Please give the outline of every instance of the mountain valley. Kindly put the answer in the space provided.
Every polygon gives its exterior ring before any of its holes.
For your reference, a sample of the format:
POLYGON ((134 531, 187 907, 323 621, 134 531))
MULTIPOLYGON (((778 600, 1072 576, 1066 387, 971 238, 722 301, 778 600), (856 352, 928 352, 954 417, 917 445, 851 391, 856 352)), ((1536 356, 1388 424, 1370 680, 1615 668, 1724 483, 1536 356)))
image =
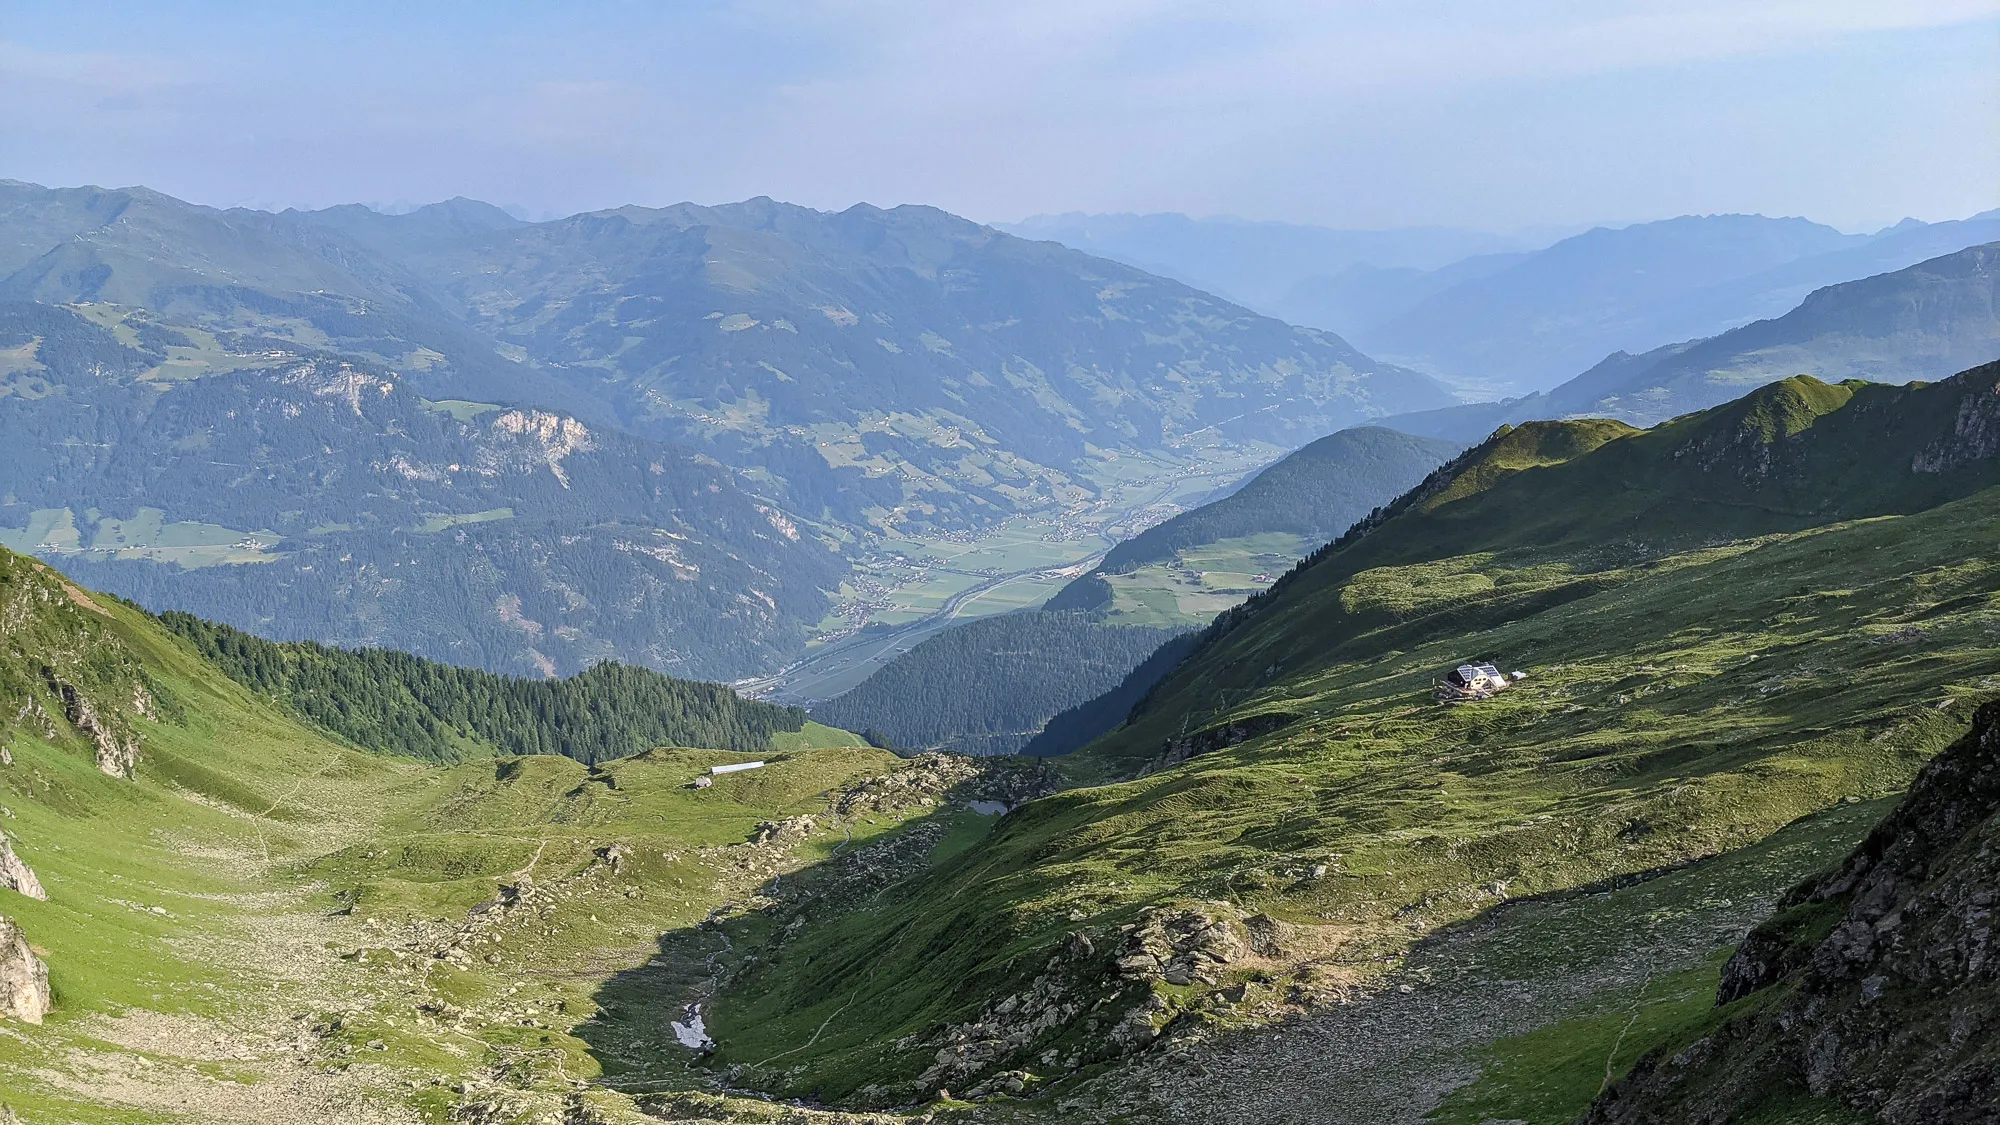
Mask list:
MULTIPOLYGON (((1154 1121, 1551 1122, 1630 1111, 1651 1073, 1611 1086, 1657 1043, 1699 1040, 1741 1009, 1713 1007, 1734 949, 1778 908, 1781 891, 1840 863, 2000 684, 1992 560, 2000 365, 1910 387, 1793 378, 1649 431, 1610 421, 1528 423, 1460 454, 1194 639, 1110 732, 1062 758, 895 756, 778 707, 742 729, 736 751, 674 748, 677 731, 631 731, 579 758, 512 754, 469 728, 452 756, 412 757, 381 720, 314 702, 368 665, 146 613, 5 555, 6 836, 46 900, 0 888, 0 902, 49 984, 12 997, 42 1022, 1 1024, 0 1068, 20 1120, 83 1120, 90 1104, 153 1121, 193 1107, 203 1120, 753 1121, 1154 1121), (1491 700, 1439 704, 1433 677, 1471 656, 1526 674, 1491 700), (102 955, 138 941, 141 959, 102 955)), ((442 717, 445 680, 416 661, 398 673, 442 717)), ((616 679, 583 676, 562 687, 606 715, 616 679)))
MULTIPOLYGON (((1984 970, 1936 951, 1983 941, 1981 836, 2000 662, 2000 371, 1989 244, 1814 290, 1796 309, 1698 341, 1612 357, 1549 393, 1457 406, 1433 380, 1159 276, 917 207, 822 212, 775 203, 616 209, 533 224, 465 199, 409 211, 215 212, 140 189, 55 191, 7 183, 0 345, 0 1121, 586 1124, 654 1121, 1102 1125, 1253 1120, 1398 1125, 1893 1120, 1991 1110, 1984 1024, 1925 1015, 1928 988, 1977 1013, 1984 970), (1825 1016, 1845 1070, 1828 1072, 1801 1027, 1825 1016)), ((1919 225, 1866 238, 1762 219, 1732 253, 1757 294, 1964 232, 1919 225)), ((1455 273, 1502 278, 1548 250, 1455 273)), ((1700 254, 1647 300, 1716 269, 1700 254)))

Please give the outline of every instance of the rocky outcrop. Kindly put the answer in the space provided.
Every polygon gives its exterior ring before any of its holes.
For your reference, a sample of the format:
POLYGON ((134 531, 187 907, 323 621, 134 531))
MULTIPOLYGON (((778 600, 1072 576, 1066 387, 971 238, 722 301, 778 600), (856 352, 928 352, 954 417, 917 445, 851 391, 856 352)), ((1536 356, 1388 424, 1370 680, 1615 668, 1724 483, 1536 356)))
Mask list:
MULTIPOLYGON (((110 776, 130 779, 134 774, 139 755, 138 736, 100 707, 74 684, 56 673, 53 668, 43 667, 42 675, 49 688, 61 702, 65 717, 75 729, 94 744, 98 769, 110 776)), ((153 717, 152 696, 140 685, 134 685, 132 702, 135 712, 153 717)))
POLYGON ((1198 982, 1211 985, 1219 983, 1218 968, 1243 958, 1248 951, 1247 941, 1230 919, 1192 907, 1147 908, 1128 929, 1115 964, 1120 976, 1129 980, 1156 981, 1183 986, 1198 982))
POLYGON ((755 845, 788 848, 808 838, 818 826, 818 817, 811 815, 802 815, 773 821, 760 822, 755 828, 751 842, 755 845))
POLYGON ((1903 803, 1837 871, 1793 889, 1775 916, 1745 941, 1724 971, 1718 1002, 1741 1002, 1746 1011, 1700 1039, 1656 1050, 1596 1103, 1582 1121, 1590 1125, 1715 1125, 1783 1107, 1786 1112, 1862 1115, 1894 1125, 1963 1125, 2000 1120, 2000 889, 2000 703, 1981 708, 1970 731, 1926 768, 1903 803))
POLYGON ((36 956, 19 927, 10 919, 0 915, 0 1018, 17 1020, 24 1023, 39 1025, 52 1006, 46 965, 36 956))
POLYGON ((34 873, 14 852, 11 841, 0 832, 0 888, 9 889, 38 900, 46 900, 47 895, 34 873))
POLYGON ((132 778, 140 752, 136 735, 116 729, 96 708, 92 702, 67 683, 56 681, 56 687, 64 703, 65 715, 74 727, 93 742, 96 752, 96 763, 101 772, 113 777, 132 778))
POLYGON ((1219 749, 1235 746, 1254 738, 1277 731, 1298 721, 1301 716, 1284 712, 1267 712, 1253 715, 1167 740, 1161 751, 1141 772, 1146 773, 1167 769, 1200 755, 1219 749))
MULTIPOLYGON (((912 1084, 919 1096, 953 1087, 964 1089, 967 1097, 980 1098, 994 1092, 1020 1093, 1034 1078, 1032 1073, 1017 1067, 1052 1038, 1060 1038, 1065 1027, 1092 1004, 1089 969, 1100 963, 1094 943, 1085 932, 1072 932, 1048 959, 1040 973, 1025 988, 989 1004, 977 1018, 946 1028, 941 1035, 922 1044, 937 1047, 931 1064, 912 1084), (1011 1063, 1018 1064, 1016 1069, 1000 1069, 1011 1063)), ((1039 1060, 1042 1066, 1073 1070, 1082 1060, 1072 1045, 1066 1058, 1062 1048, 1044 1049, 1039 1060)), ((897 1044, 906 1048, 915 1044, 907 1041, 897 1044)))
POLYGON ((1040 759, 1004 758, 976 758, 932 752, 912 758, 908 765, 887 774, 867 778, 840 792, 831 811, 843 818, 941 805, 949 801, 995 800, 1011 807, 1054 792, 1061 786, 1052 765, 1040 759))

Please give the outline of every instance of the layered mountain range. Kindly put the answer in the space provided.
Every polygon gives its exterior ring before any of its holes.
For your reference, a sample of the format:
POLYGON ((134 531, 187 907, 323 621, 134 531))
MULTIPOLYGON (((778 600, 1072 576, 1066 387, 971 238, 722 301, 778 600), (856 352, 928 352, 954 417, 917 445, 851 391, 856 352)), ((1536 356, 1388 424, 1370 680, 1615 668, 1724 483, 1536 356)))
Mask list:
POLYGON ((1804 219, 1712 214, 1563 233, 1522 232, 1504 237, 1441 229, 1345 231, 1168 215, 1042 217, 1009 227, 1132 263, 1220 292, 1289 321, 1337 331, 1367 351, 1443 377, 1480 398, 1545 391, 1613 351, 1639 353, 1785 314, 1815 289, 1889 272, 2000 237, 2000 213, 1986 212, 1961 221, 1926 223, 1911 219, 1871 233, 1850 235, 1804 219))
POLYGON ((1852 378, 1894 382, 1941 378, 2000 356, 2000 242, 1966 248, 1892 272, 1815 290, 1792 311, 1705 339, 1670 344, 1636 355, 1618 351, 1553 390, 1502 402, 1471 404, 1396 418, 1386 423, 1411 433, 1475 441, 1499 425, 1551 418, 1609 416, 1644 426, 1724 402, 1750 388, 1791 375, 1806 374, 1831 382, 1852 378))
POLYGON ((277 214, 195 207, 143 189, 53 191, 19 183, 6 185, 0 218, 14 242, 0 296, 49 303, 103 303, 144 308, 177 322, 362 356, 397 369, 431 397, 541 405, 699 448, 756 479, 793 511, 814 519, 953 527, 1088 495, 1096 450, 1151 449, 1179 443, 1253 438, 1287 444, 1360 419, 1446 401, 1426 378, 1372 361, 1330 334, 1292 327, 1175 283, 1053 245, 1014 238, 927 207, 856 207, 836 215, 761 199, 723 207, 624 208, 531 225, 463 199, 390 216, 359 207, 277 214))
POLYGON ((389 216, 356 206, 280 214, 196 207, 146 189, 51 189, 0 183, 0 297, 10 302, 0 357, 0 424, 13 436, 2 526, 12 547, 40 552, 107 588, 274 636, 402 647, 487 668, 565 674, 607 657, 708 676, 737 677, 784 664, 824 617, 853 560, 884 534, 968 535, 1018 516, 1053 522, 1093 508, 1123 456, 1185 458, 1215 447, 1276 450, 1361 419, 1449 401, 1426 377, 1374 362, 1328 333, 1294 328, 1162 278, 917 207, 824 213, 762 200, 724 207, 627 208, 533 225, 465 199, 389 216))

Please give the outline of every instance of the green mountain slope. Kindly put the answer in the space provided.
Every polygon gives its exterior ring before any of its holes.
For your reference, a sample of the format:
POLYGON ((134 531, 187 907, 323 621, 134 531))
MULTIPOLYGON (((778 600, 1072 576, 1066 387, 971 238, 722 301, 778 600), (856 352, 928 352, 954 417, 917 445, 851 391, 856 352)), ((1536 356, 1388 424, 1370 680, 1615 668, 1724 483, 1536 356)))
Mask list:
POLYGON ((408 649, 433 658, 527 675, 569 673, 606 658, 705 676, 735 676, 778 662, 824 614, 847 563, 785 512, 743 493, 732 474, 705 457, 557 414, 472 403, 429 403, 385 369, 319 355, 226 350, 207 335, 133 314, 95 323, 89 310, 0 305, 0 355, 17 357, 0 390, 0 544, 38 552, 87 582, 153 606, 185 608, 266 635, 408 649))
MULTIPOLYGON (((1584 597, 1596 591, 1597 573, 1661 554, 1850 519, 1924 510, 1999 483, 1988 415, 1999 408, 2000 365, 1988 365, 1936 384, 1901 387, 1792 378, 1759 389, 1732 403, 1643 432, 1606 420, 1532 423, 1500 433, 1448 465, 1418 489, 1301 564, 1267 593, 1216 623, 1203 649, 1160 687, 1156 699, 1253 688, 1279 668, 1323 661, 1351 638, 1389 624, 1414 634, 1423 627, 1415 608, 1447 595, 1448 617, 1473 618, 1489 606, 1584 597), (1421 587, 1402 575, 1373 576, 1378 569, 1437 568, 1421 587)), ((1193 713, 1158 707, 1144 725, 1157 738, 1193 713)), ((1133 754, 1144 739, 1136 733, 1114 743, 1133 754)))
POLYGON ((936 634, 895 658, 856 687, 812 708, 814 718, 830 725, 877 734, 902 750, 941 750, 974 755, 1015 753, 1039 734, 1052 716, 1109 690, 1177 632, 1170 629, 1106 625, 1080 613, 1025 611, 966 622, 936 634))
POLYGON ((1802 373, 1830 382, 1853 378, 1892 382, 1941 378, 2000 356, 2000 312, 1995 311, 2000 243, 1975 246, 1896 271, 1814 291, 1793 311, 1703 340, 1673 344, 1637 355, 1616 353, 1552 391, 1501 403, 1469 405, 1398 418, 1389 423, 1413 432, 1475 440, 1499 426, 1540 418, 1603 416, 1645 425, 1719 404, 1757 385, 1802 373))
MULTIPOLYGON (((1369 1003, 1414 943, 1516 899, 1606 884, 1752 845, 1799 817, 1894 792, 1956 735, 2000 669, 1989 631, 2000 581, 1989 547, 2000 526, 1997 366, 1927 386, 1829 385, 1794 379, 1708 413, 1642 433, 1614 423, 1525 427, 1474 451, 1230 618, 1114 732, 1064 761, 1073 777, 1105 783, 1031 803, 1004 818, 984 844, 854 913, 834 913, 774 941, 717 999, 718 1058, 765 1087, 867 1101, 1016 1081, 1083 1093, 1071 1078, 1163 1037, 1234 1042, 1232 1028, 1312 1015, 1335 997, 1369 1003), (1441 671, 1475 655, 1527 671, 1527 679, 1485 704, 1441 706, 1431 688, 1441 671)), ((1675 954, 1689 973, 1711 971, 1764 904, 1739 901, 1675 954)), ((1510 1005, 1545 1022, 1590 1000, 1550 986, 1510 1005)), ((1853 838, 1832 832, 1797 862, 1828 862, 1853 838)), ((1480 1069, 1475 1033, 1461 1052, 1425 1065, 1480 1069)), ((1576 950, 1543 950, 1551 981, 1576 950)), ((1374 1120, 1325 1106, 1313 1119, 1374 1120)), ((1439 1107, 1448 1083, 1428 1088, 1422 1106, 1439 1107)), ((1566 1094, 1572 1116, 1594 1090, 1566 1094)))

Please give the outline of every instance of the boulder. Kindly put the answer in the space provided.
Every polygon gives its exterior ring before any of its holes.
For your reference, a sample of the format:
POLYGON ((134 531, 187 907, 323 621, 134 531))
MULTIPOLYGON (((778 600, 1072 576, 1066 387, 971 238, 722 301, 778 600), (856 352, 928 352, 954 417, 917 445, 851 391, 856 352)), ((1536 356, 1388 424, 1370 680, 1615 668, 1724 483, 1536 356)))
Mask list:
POLYGON ((39 1026, 52 1004, 46 965, 35 956, 21 930, 11 919, 0 915, 0 1018, 9 1018, 39 1026))

